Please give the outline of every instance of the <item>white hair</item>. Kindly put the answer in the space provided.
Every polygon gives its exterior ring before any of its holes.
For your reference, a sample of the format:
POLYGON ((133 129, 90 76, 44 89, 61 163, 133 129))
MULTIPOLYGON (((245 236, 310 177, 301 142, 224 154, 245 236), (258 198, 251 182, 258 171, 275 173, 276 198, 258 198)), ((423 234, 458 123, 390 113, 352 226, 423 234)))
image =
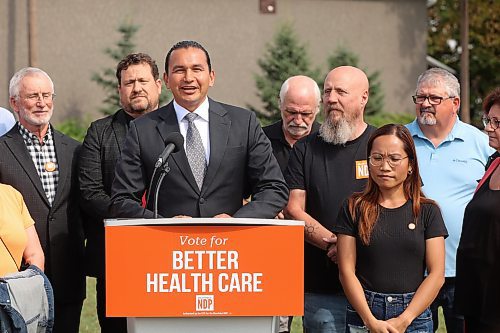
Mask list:
POLYGON ((38 68, 32 67, 23 68, 14 74, 10 81, 9 88, 9 96, 15 98, 19 97, 20 83, 22 79, 28 76, 32 76, 41 75, 45 76, 50 81, 52 88, 52 92, 54 92, 54 86, 53 82, 48 74, 44 71, 38 68))
POLYGON ((417 92, 423 83, 428 83, 432 85, 438 85, 443 84, 446 91, 449 97, 460 97, 460 85, 458 79, 452 74, 446 70, 439 68, 430 68, 420 75, 417 80, 417 92))
POLYGON ((288 78, 288 79, 284 81, 281 87, 279 95, 279 102, 280 106, 283 101, 284 101, 289 89, 289 81, 295 78, 300 77, 306 78, 309 83, 313 89, 315 94, 316 102, 317 100, 316 114, 320 111, 321 97, 321 93, 318 84, 312 78, 305 76, 293 76, 288 78))

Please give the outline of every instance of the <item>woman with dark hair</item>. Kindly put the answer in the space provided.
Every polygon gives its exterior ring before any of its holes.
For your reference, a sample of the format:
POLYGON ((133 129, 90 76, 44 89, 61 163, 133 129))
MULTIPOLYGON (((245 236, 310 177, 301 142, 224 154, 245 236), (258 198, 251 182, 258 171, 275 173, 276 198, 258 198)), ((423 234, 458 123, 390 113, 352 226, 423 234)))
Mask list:
POLYGON ((500 332, 500 285, 499 281, 500 273, 500 137, 500 87, 496 87, 485 99, 483 107, 485 114, 482 119, 489 138, 489 145, 496 150, 491 159, 488 169, 479 184, 474 195, 465 210, 461 236, 457 252, 457 261, 455 303, 457 312, 464 315, 467 333, 495 333, 500 332))
POLYGON ((444 242, 447 232, 439 208, 432 200, 425 198, 421 191, 421 184, 415 148, 410 132, 402 125, 388 124, 376 130, 368 141, 369 178, 365 191, 351 196, 344 204, 333 231, 338 234, 338 251, 340 278, 345 293, 350 303, 347 309, 347 332, 433 332, 433 327, 429 306, 436 296, 444 281, 444 265, 445 257, 444 242))

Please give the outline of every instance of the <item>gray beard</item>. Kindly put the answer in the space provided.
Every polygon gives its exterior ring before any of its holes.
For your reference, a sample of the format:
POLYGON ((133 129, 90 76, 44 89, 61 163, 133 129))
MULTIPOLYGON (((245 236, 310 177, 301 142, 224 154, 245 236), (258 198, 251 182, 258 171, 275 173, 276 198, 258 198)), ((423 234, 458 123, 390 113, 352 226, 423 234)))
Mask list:
POLYGON ((427 114, 429 115, 425 115, 425 114, 418 117, 418 120, 421 125, 427 125, 431 126, 436 125, 436 119, 434 116, 427 114))
POLYGON ((331 144, 338 145, 345 144, 350 139, 352 135, 354 130, 346 118, 342 118, 337 121, 333 122, 329 116, 320 127, 319 132, 320 137, 322 137, 324 141, 331 144))

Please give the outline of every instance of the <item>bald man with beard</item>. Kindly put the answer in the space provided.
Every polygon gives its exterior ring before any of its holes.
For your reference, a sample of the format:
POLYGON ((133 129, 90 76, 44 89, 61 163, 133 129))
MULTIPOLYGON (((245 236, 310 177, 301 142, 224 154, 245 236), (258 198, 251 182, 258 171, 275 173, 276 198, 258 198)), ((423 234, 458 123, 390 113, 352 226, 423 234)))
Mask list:
POLYGON ((343 201, 355 192, 362 191, 367 182, 368 172, 366 156, 367 141, 376 128, 365 123, 363 115, 369 96, 369 84, 366 74, 358 68, 349 66, 342 66, 331 70, 324 81, 323 102, 323 109, 325 120, 319 131, 296 143, 290 157, 285 177, 290 189, 290 198, 284 214, 288 218, 305 221, 305 250, 304 255, 305 301, 303 325, 306 333, 333 332, 345 332, 345 321, 347 301, 341 286, 336 259, 336 237, 331 231, 343 201))

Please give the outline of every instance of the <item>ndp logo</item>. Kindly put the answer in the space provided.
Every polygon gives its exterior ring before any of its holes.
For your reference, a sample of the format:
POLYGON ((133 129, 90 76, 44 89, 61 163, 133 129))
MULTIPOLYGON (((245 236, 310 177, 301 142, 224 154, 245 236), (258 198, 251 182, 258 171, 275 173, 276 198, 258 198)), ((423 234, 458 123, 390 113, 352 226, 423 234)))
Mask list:
POLYGON ((214 296, 212 295, 196 295, 196 311, 214 311, 214 296))

